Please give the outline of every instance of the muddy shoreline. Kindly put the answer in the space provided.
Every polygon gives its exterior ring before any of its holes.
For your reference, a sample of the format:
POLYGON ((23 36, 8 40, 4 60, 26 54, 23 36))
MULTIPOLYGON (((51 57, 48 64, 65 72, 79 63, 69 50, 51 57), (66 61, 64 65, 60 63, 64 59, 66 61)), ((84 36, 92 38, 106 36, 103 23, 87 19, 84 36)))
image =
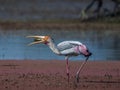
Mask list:
POLYGON ((15 30, 24 29, 79 29, 88 30, 92 29, 95 30, 93 29, 98 30, 109 30, 111 29, 116 30, 120 30, 120 24, 118 23, 102 23, 88 22, 73 23, 72 22, 66 23, 62 22, 62 23, 51 22, 53 23, 47 22, 28 22, 30 23, 26 22, 3 22, 1 23, 0 24, 0 28, 3 29, 7 30, 11 29, 15 30))
POLYGON ((80 81, 77 85, 75 82, 75 78, 74 77, 77 70, 77 69, 82 62, 80 61, 70 61, 70 82, 68 85, 67 81, 65 69, 65 61, 57 60, 15 60, 1 60, 0 63, 0 90, 42 90, 84 90, 115 90, 119 90, 120 86, 120 62, 118 61, 89 61, 85 67, 83 69, 80 75, 80 81))

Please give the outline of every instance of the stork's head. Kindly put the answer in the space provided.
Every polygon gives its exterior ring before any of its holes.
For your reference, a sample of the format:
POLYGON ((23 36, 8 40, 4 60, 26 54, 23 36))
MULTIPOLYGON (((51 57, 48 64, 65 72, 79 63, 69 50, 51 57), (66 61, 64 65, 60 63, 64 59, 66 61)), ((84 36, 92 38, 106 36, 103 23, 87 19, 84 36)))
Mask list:
POLYGON ((79 49, 81 53, 82 54, 86 57, 88 57, 92 55, 92 54, 84 44, 81 44, 79 47, 79 49))
POLYGON ((31 43, 27 45, 30 45, 42 43, 45 44, 49 43, 50 39, 50 36, 27 36, 27 38, 34 38, 34 41, 31 43))

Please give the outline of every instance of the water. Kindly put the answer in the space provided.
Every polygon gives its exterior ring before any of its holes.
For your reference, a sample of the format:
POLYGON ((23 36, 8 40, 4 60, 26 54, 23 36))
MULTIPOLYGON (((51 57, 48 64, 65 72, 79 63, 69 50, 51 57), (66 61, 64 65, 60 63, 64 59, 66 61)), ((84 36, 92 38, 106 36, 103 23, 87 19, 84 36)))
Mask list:
MULTIPOLYGON (((44 45, 36 45, 29 47, 26 45, 32 41, 31 39, 25 38, 28 35, 50 35, 55 39, 56 43, 58 43, 65 40, 76 40, 80 41, 89 47, 89 48, 93 54, 91 58, 93 60, 119 60, 120 58, 120 44, 119 40, 120 36, 119 35, 120 31, 114 30, 107 30, 103 31, 97 30, 78 30, 80 29, 72 30, 54 30, 56 29, 50 30, 46 29, 38 30, 24 30, 26 29, 18 30, 4 30, 0 29, 0 59, 5 59, 3 60, 10 59, 17 59, 21 60, 28 59, 35 59, 33 60, 40 59, 48 60, 51 59, 58 59, 63 60, 64 57, 58 56, 52 53, 52 52, 49 48, 44 45)), ((0 0, 0 20, 3 21, 27 21, 32 20, 36 21, 47 19, 64 19, 62 18, 69 19, 75 19, 80 17, 80 11, 87 6, 90 1, 86 1, 82 0, 82 2, 78 0, 28 0, 0 0)), ((102 8, 106 8, 112 10, 114 6, 114 5, 110 0, 106 0, 102 8)), ((81 60, 85 57, 81 56, 75 58, 71 58, 71 60, 81 60)), ((95 9, 95 5, 94 5, 92 9, 95 9)))
MULTIPOLYGON (((10 20, 19 21, 36 20, 53 19, 69 19, 74 18, 72 19, 80 18, 80 14, 81 10, 85 8, 91 1, 86 0, 88 1, 81 0, 83 1, 75 0, 11 0, 13 1, 9 0, 0 0, 0 20, 5 21, 12 21, 10 20)), ((114 3, 109 0, 105 0, 102 8, 106 8, 111 11, 113 10, 114 4, 114 3)), ((92 6, 93 11, 96 7, 96 4, 92 6)))
MULTIPOLYGON (((36 60, 40 59, 49 60, 54 59, 54 60, 58 59, 59 60, 63 60, 64 58, 63 56, 59 56, 54 54, 47 46, 42 44, 30 46, 27 46, 28 43, 32 42, 32 39, 26 38, 27 35, 49 35, 53 37, 56 43, 56 44, 62 41, 67 40, 77 40, 85 44, 90 50, 93 54, 90 59, 93 60, 120 60, 120 44, 119 39, 120 41, 120 34, 119 36, 120 31, 118 30, 82 30, 76 29, 72 30, 64 29, 58 30, 54 29, 50 30, 49 29, 35 30, 28 30, 24 29, 18 30, 2 30, 1 28, 0 33, 0 59, 3 60, 9 59, 22 60, 29 59, 36 60)), ((81 60, 85 59, 84 56, 80 56, 76 57, 70 59, 72 60, 81 60)))

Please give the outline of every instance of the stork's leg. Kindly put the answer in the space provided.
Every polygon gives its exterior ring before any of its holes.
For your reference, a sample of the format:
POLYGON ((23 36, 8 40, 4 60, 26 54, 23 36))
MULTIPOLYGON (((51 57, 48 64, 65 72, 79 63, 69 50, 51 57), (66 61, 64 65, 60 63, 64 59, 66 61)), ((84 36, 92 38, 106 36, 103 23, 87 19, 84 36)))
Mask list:
POLYGON ((69 57, 67 57, 69 56, 65 57, 66 63, 66 72, 68 79, 68 84, 69 82, 69 67, 68 63, 69 65, 68 60, 69 57))
POLYGON ((76 74, 76 80, 78 84, 79 81, 79 74, 86 63, 89 57, 86 58, 86 59, 79 68, 76 74))

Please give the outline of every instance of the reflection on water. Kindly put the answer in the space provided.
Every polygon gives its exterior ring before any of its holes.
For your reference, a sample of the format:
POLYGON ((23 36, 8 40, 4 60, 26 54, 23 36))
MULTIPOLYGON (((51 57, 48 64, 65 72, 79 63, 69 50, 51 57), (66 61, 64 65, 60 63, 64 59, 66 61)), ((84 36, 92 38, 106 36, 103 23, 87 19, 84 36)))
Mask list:
MULTIPOLYGON (((0 0, 0 20, 6 21, 4 20, 12 21, 10 20, 19 21, 17 20, 24 21, 30 20, 53 19, 59 19, 63 18, 67 19, 68 17, 68 19, 75 18, 79 18, 80 16, 81 9, 85 8, 91 1, 85 0, 80 1, 82 0, 34 0, 34 3, 33 0, 11 0, 13 1, 9 0, 0 0)), ((112 9, 114 6, 113 2, 110 2, 110 0, 104 0, 103 8, 107 9, 112 11, 112 9)), ((95 7, 97 6, 93 5, 92 9, 97 8, 95 7)))
MULTIPOLYGON (((0 59, 17 59, 21 60, 26 59, 34 59, 32 60, 41 59, 47 60, 54 59, 58 59, 63 60, 64 58, 65 57, 58 56, 53 53, 52 52, 46 45, 38 44, 40 45, 29 46, 28 48, 27 44, 31 42, 32 40, 25 37, 25 36, 30 35, 48 35, 52 36, 55 40, 56 44, 62 41, 67 40, 76 40, 80 41, 88 46, 90 50, 93 54, 91 58, 91 60, 120 60, 120 44, 119 39, 120 41, 120 34, 119 36, 120 31, 116 30, 104 30, 106 31, 100 30, 102 31, 98 30, 61 30, 50 30, 44 29, 46 30, 10 30, 4 31, 6 30, 0 30, 0 59)), ((72 58, 70 59, 72 60, 81 60, 85 58, 82 56, 78 56, 80 57, 72 58)))

